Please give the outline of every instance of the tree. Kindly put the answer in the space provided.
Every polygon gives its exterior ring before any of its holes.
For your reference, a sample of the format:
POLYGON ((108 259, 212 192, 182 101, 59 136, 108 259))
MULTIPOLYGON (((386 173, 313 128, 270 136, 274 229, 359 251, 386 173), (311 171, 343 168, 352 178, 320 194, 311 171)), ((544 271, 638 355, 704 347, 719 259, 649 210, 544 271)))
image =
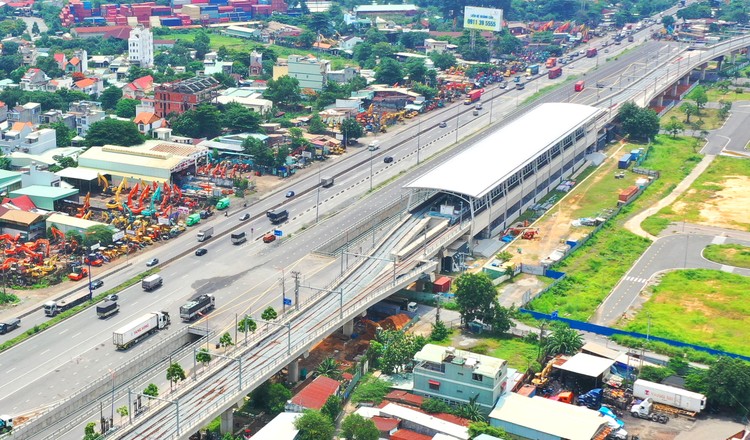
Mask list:
POLYGON ((571 355, 579 351, 583 344, 583 340, 581 334, 576 330, 571 328, 566 324, 559 322, 555 322, 552 326, 552 334, 544 341, 546 355, 553 355, 562 354, 571 355))
POLYGON ((332 357, 327 357, 319 364, 315 371, 318 375, 327 377, 338 380, 342 377, 342 373, 339 367, 339 363, 332 357))
POLYGON ((688 102, 684 102, 680 107, 679 109, 686 115, 686 120, 685 122, 689 124, 690 122, 690 117, 697 114, 698 113, 698 109, 696 105, 692 103, 688 102))
POLYGON ((222 86, 227 88, 232 87, 236 87, 237 83, 235 79, 231 76, 225 73, 221 72, 217 72, 213 74, 212 73, 212 77, 218 81, 222 86))
POLYGON ((170 383, 170 388, 172 389, 174 384, 175 384, 186 379, 186 375, 184 370, 179 363, 173 363, 169 365, 166 374, 166 378, 170 383))
POLYGON ((107 118, 92 124, 87 131, 84 142, 85 146, 89 147, 94 146, 110 145, 129 146, 138 145, 144 142, 144 137, 138 130, 137 126, 133 122, 107 118))
POLYGON ((618 114, 623 130, 632 138, 636 140, 642 140, 653 139, 659 131, 659 117, 653 110, 646 108, 641 108, 631 102, 627 102, 620 107, 618 114))
POLYGON ((227 332, 220 337, 219 344, 224 347, 225 352, 226 354, 227 347, 235 345, 234 344, 231 335, 227 332))
POLYGON ((369 357, 387 374, 403 371, 411 362, 415 354, 424 347, 427 341, 424 337, 393 330, 381 330, 376 333, 376 339, 371 341, 368 353, 369 357))
POLYGON ((401 64, 397 61, 391 58, 386 58, 381 60, 379 65, 375 68, 375 79, 376 83, 390 85, 403 83, 404 73, 401 64))
POLYGON ((430 336, 430 340, 435 341, 444 341, 450 334, 450 332, 445 325, 441 320, 437 320, 432 326, 430 336))
POLYGON ((266 321, 270 321, 274 320, 279 316, 273 307, 269 306, 262 313, 261 318, 266 321))
POLYGON ((221 114, 216 106, 209 104, 202 104, 175 117, 170 121, 173 129, 178 134, 194 138, 212 138, 218 136, 222 130, 221 114))
POLYGON ((253 137, 248 137, 242 142, 243 152, 253 157, 254 163, 260 166, 272 166, 274 158, 272 151, 263 141, 253 137))
POLYGON ((750 407, 750 366, 742 360, 725 357, 720 357, 709 369, 704 375, 700 384, 702 388, 694 390, 705 393, 708 402, 719 407, 730 408, 739 410, 742 409, 743 414, 747 411, 746 408, 750 407))
POLYGON ((274 102, 276 106, 288 108, 297 105, 301 100, 299 81, 295 78, 284 75, 275 80, 272 79, 267 82, 267 87, 264 93, 264 97, 274 102))
POLYGON ((506 30, 504 29, 495 41, 494 44, 495 51, 499 54, 503 54, 508 55, 515 53, 523 48, 523 43, 518 38, 511 34, 506 30))
POLYGON ((154 397, 158 397, 159 393, 158 392, 158 388, 155 384, 151 383, 143 390, 142 394, 148 396, 154 397))
POLYGON ((37 22, 35 21, 34 20, 31 31, 33 35, 39 35, 41 32, 37 22))
POLYGON ((210 52, 210 37, 205 31, 201 30, 196 33, 193 42, 193 47, 196 51, 196 59, 203 59, 206 53, 210 52))
POLYGON ((116 411, 121 418, 121 424, 123 419, 129 415, 128 407, 126 406, 121 406, 116 409, 116 411))
POLYGON ((310 120, 308 128, 308 132, 312 134, 324 134, 328 132, 328 130, 326 126, 323 122, 319 115, 314 115, 310 120))
POLYGON ((127 80, 131 82, 135 80, 149 75, 153 76, 155 74, 150 69, 144 68, 134 64, 129 67, 127 80))
POLYGON ((696 106, 698 109, 698 114, 700 114, 700 111, 705 105, 708 101, 708 97, 706 91, 706 89, 702 86, 696 86, 686 97, 686 98, 694 101, 696 106))
POLYGON ((140 101, 133 99, 122 99, 117 102, 115 108, 115 112, 118 117, 125 118, 134 118, 136 115, 136 106, 140 105, 140 101))
POLYGON ((672 135, 673 138, 676 138, 677 134, 678 134, 684 130, 684 125, 678 121, 676 116, 671 116, 669 121, 663 125, 663 129, 672 135))
POLYGON ((404 65, 404 70, 410 81, 413 82, 424 83, 426 78, 427 70, 424 59, 418 58, 410 58, 404 65))
POLYGON ((468 403, 460 405, 457 412, 459 416, 470 420, 476 422, 484 422, 485 418, 484 414, 481 408, 477 402, 479 396, 478 394, 470 398, 468 403))
POLYGON ((71 145, 72 140, 76 133, 61 121, 58 121, 50 124, 50 128, 54 129, 56 133, 56 139, 57 147, 66 147, 71 145))
POLYGON ((71 156, 66 156, 56 155, 52 157, 57 163, 61 169, 70 168, 76 168, 78 165, 77 161, 71 156))
POLYGON ((380 436, 377 428, 375 424, 371 419, 367 419, 360 415, 355 413, 352 413, 343 420, 341 427, 343 437, 347 440, 378 440, 380 436))
POLYGON ((496 427, 492 426, 485 422, 482 421, 470 423, 469 428, 469 435, 472 439, 482 434, 485 434, 496 437, 500 439, 507 439, 507 433, 501 428, 496 427))
POLYGON ((661 22, 664 28, 668 29, 674 26, 675 22, 675 20, 674 16, 670 15, 665 15, 667 16, 663 16, 661 22))
POLYGON ((488 324, 493 320, 486 312, 490 309, 497 296, 497 291, 490 278, 484 273, 466 273, 460 276, 456 280, 456 288, 455 297, 462 320, 466 324, 472 322, 478 319, 488 324))
POLYGON ((114 109, 118 101, 122 98, 123 94, 122 90, 119 88, 114 86, 110 86, 104 90, 101 94, 99 98, 103 109, 106 110, 114 109))
POLYGON ((421 409, 431 414, 442 413, 452 413, 452 408, 448 404, 441 400, 434 398, 428 398, 423 400, 421 407, 421 409))
POLYGON ((86 247, 90 247, 95 244, 99 244, 102 246, 107 246, 112 244, 113 231, 111 226, 107 225, 95 225, 85 229, 85 235, 83 238, 83 245, 86 247))
POLYGON ((413 92, 421 94, 427 100, 433 100, 438 94, 438 90, 432 87, 420 83, 416 83, 411 88, 413 92))
POLYGON ((241 320, 239 321, 237 327, 239 332, 246 333, 254 333, 257 328, 257 324, 250 316, 246 316, 241 320))
POLYGON ((206 348, 201 348, 196 354, 196 361, 200 363, 205 367, 212 360, 212 356, 206 348))
POLYGON ((222 114, 222 126, 232 132, 243 133, 256 133, 260 131, 261 116, 260 114, 237 103, 231 103, 226 105, 225 104, 222 114))
POLYGON ((323 415, 327 416, 334 424, 342 408, 342 402, 340 397, 334 394, 329 396, 320 411, 323 415))
POLYGON ((363 136, 364 132, 363 127, 353 118, 347 118, 342 121, 340 129, 344 138, 344 140, 348 142, 348 140, 353 139, 355 140, 363 136))
POLYGON ((299 35, 296 40, 299 47, 304 49, 308 49, 312 47, 317 39, 316 34, 308 30, 306 30, 299 35))
POLYGON ((640 369, 639 379, 641 379, 653 382, 660 383, 666 378, 675 374, 675 372, 669 368, 645 365, 640 369))
POLYGON ((333 438, 335 431, 334 423, 326 416, 319 411, 307 410, 294 423, 295 427, 299 430, 299 434, 298 440, 314 440, 329 439, 333 438))
POLYGON ((96 423, 94 422, 90 422, 85 426, 84 431, 84 435, 83 440, 97 440, 101 438, 102 438, 100 434, 96 433, 96 423))

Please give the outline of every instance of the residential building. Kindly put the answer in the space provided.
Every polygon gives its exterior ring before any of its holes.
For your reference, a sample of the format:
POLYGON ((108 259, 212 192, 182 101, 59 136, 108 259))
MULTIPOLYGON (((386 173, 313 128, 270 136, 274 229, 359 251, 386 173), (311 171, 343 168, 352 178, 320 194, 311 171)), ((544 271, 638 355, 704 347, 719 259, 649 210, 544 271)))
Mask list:
POLYGON ((97 78, 90 77, 74 82, 72 89, 75 90, 80 91, 88 95, 92 95, 97 96, 103 91, 103 81, 101 81, 97 78))
POLYGON ((372 4, 368 5, 362 5, 354 7, 354 12, 357 17, 382 17, 380 18, 411 16, 416 15, 419 11, 419 7, 413 4, 372 4))
POLYGON ((251 53, 251 57, 248 75, 253 76, 259 76, 263 74, 262 53, 254 50, 251 53))
POLYGON ((70 77, 64 77, 66 78, 55 79, 49 80, 46 87, 46 91, 50 92, 54 92, 56 91, 65 89, 66 90, 72 89, 74 85, 74 80, 70 77))
POLYGON ((290 55, 287 59, 288 76, 298 79, 301 89, 310 89, 316 91, 322 91, 327 82, 327 75, 330 70, 330 61, 326 60, 320 60, 312 56, 290 55))
POLYGON ((7 120, 8 114, 8 105, 0 100, 0 122, 3 122, 7 120))
POLYGON ((150 75, 138 78, 122 87, 123 94, 123 98, 134 99, 141 99, 148 95, 152 95, 154 88, 154 78, 150 75))
POLYGON ((327 81, 330 81, 340 83, 346 83, 350 81, 355 77, 359 76, 359 69, 355 67, 347 66, 342 69, 338 70, 331 70, 326 73, 327 81))
POLYGON ((424 40, 425 52, 427 53, 434 52, 443 53, 447 51, 449 43, 448 41, 442 41, 429 38, 424 40))
POLYGON ((14 122, 9 129, 0 132, 0 147, 4 155, 8 155, 15 151, 31 154, 39 154, 43 152, 57 147, 56 138, 56 133, 54 129, 48 129, 34 130, 32 122, 14 122))
POLYGON ((88 57, 86 49, 79 49, 74 52, 73 57, 70 58, 64 68, 65 72, 69 74, 76 73, 84 73, 88 71, 88 57))
POLYGON ((252 440, 294 440, 297 438, 299 430, 295 427, 294 422, 303 414, 292 412, 283 412, 278 415, 262 428, 252 435, 252 440))
POLYGON ((33 124, 39 124, 42 111, 41 110, 41 104, 37 103, 29 102, 28 103, 14 107, 13 110, 8 112, 7 117, 8 121, 13 122, 29 122, 33 124))
POLYGON ((302 412, 307 409, 320 410, 330 396, 337 394, 340 388, 340 383, 333 379, 323 376, 318 376, 298 393, 289 400, 285 406, 286 412, 302 412))
POLYGON ((105 113, 101 107, 101 103, 93 101, 78 101, 76 102, 72 102, 69 106, 69 114, 74 115, 74 126, 78 136, 85 136, 89 128, 92 124, 105 118, 105 113))
POLYGON ((93 68, 101 68, 108 69, 111 62, 114 58, 113 56, 95 55, 90 57, 88 61, 88 65, 93 68))
POLYGON ((246 107, 259 113, 264 114, 272 109, 273 105, 272 101, 263 98, 263 94, 254 89, 241 87, 242 88, 229 88, 221 92, 221 93, 216 99, 217 102, 221 104, 227 104, 233 102, 238 103, 246 107))
MULTIPOLYGON (((469 439, 468 427, 450 422, 436 417, 419 410, 410 408, 393 403, 389 403, 379 409, 379 417, 399 419, 399 430, 403 429, 413 431, 420 434, 429 436, 430 439, 439 434, 451 436, 456 439, 467 440, 469 439)), ((395 436, 397 438, 408 438, 395 436)), ((399 432, 395 431, 394 435, 399 432)))
POLYGON ((61 70, 65 70, 65 68, 68 62, 67 57, 65 53, 55 53, 53 56, 58 65, 58 66, 61 70))
POLYGON ((128 40, 128 58, 131 64, 136 64, 145 68, 154 66, 154 46, 153 35, 150 29, 146 28, 141 24, 139 24, 131 30, 128 40))
POLYGON ((233 62, 229 61, 205 60, 204 63, 204 75, 211 76, 216 73, 220 73, 230 75, 233 73, 233 62))
POLYGON ((36 68, 29 68, 26 72, 20 81, 20 87, 22 90, 29 91, 43 90, 46 86, 49 79, 45 72, 40 69, 36 68))
POLYGON ((61 187, 61 177, 49 171, 40 170, 36 165, 32 164, 25 170, 21 174, 22 188, 32 186, 36 186, 61 187))
POLYGON ((357 36, 344 36, 339 40, 338 44, 338 48, 348 53, 352 53, 356 45, 360 43, 364 42, 364 40, 357 36))
POLYGON ((31 45, 23 45, 19 47, 19 52, 22 56, 22 64, 25 66, 31 66, 36 64, 37 57, 41 54, 31 45))
POLYGON ((439 399, 453 405, 464 404, 468 403, 471 399, 476 398, 476 402, 485 413, 489 413, 503 392, 507 378, 507 361, 492 357, 455 349, 454 347, 443 347, 432 344, 428 344, 414 356, 415 365, 413 377, 415 394, 427 397, 439 399))
POLYGON ((217 80, 211 77, 200 76, 176 82, 162 84, 156 87, 154 91, 154 96, 155 112, 157 116, 165 117, 173 113, 180 114, 192 109, 203 103, 211 103, 217 94, 217 91, 221 86, 217 80))
POLYGON ((153 131, 166 125, 166 121, 164 119, 157 116, 151 112, 142 112, 137 114, 133 121, 138 127, 139 131, 143 134, 148 136, 153 137, 153 131))

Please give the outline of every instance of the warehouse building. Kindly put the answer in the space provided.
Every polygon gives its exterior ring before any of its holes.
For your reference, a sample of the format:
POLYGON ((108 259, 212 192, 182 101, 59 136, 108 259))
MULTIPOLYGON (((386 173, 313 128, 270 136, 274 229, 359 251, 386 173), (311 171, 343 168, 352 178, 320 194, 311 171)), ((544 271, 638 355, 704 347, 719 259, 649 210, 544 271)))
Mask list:
POLYGON ((481 234, 491 236, 507 228, 514 219, 556 187, 584 164, 586 155, 604 147, 606 138, 601 132, 605 110, 586 105, 565 103, 546 103, 540 105, 511 123, 491 133, 469 148, 406 185, 411 190, 409 206, 413 208, 427 202, 436 206, 451 207, 440 211, 456 219, 471 220, 471 237, 481 234))
POLYGON ((115 228, 104 223, 98 222, 56 213, 46 217, 46 228, 53 226, 64 233, 71 231, 75 231, 83 235, 87 229, 93 226, 99 226, 97 225, 107 226, 113 229, 115 228))
POLYGON ((13 198, 27 195, 37 208, 48 211, 56 211, 63 210, 66 201, 78 202, 78 189, 72 189, 59 187, 36 185, 26 187, 17 189, 10 192, 9 197, 13 198))

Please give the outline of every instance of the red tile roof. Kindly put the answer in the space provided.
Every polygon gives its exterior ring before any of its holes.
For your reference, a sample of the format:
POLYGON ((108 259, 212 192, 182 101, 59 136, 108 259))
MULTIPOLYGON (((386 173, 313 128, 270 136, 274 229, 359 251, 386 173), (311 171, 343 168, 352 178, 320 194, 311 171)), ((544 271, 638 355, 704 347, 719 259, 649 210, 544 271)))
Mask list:
POLYGON ((142 77, 136 79, 129 84, 130 88, 134 90, 138 88, 142 89, 146 89, 153 84, 154 80, 150 74, 146 76, 142 77))
POLYGON ((383 408, 387 405, 391 403, 411 409, 419 412, 423 414, 428 414, 436 418, 455 424, 462 426, 468 427, 471 422, 470 420, 446 413, 436 413, 430 414, 418 407, 416 407, 402 403, 401 402, 384 400, 377 408, 383 408))
POLYGON ((30 197, 26 195, 22 195, 14 198, 4 198, 2 204, 10 203, 24 211, 29 211, 37 208, 34 203, 30 198, 30 197))
POLYGON ((78 57, 74 57, 70 59, 69 64, 74 65, 78 65, 80 63, 80 59, 78 57))
POLYGON ((390 440, 432 440, 432 436, 424 435, 410 430, 400 429, 390 436, 390 440))
POLYGON ((333 379, 323 376, 317 376, 314 380, 291 399, 293 404, 309 409, 313 409, 318 410, 322 408, 328 398, 338 390, 340 383, 333 379))
POLYGON ((392 402, 402 403, 420 408, 424 400, 422 396, 415 395, 402 390, 395 390, 388 393, 384 398, 392 402))
POLYGON ((381 417, 379 416, 375 416, 370 419, 375 423, 378 430, 382 432, 389 432, 394 429, 398 428, 399 424, 400 423, 398 419, 381 417))
POLYGON ((90 86, 96 83, 97 81, 96 79, 92 78, 88 78, 75 82, 76 87, 80 88, 82 89, 90 86))
POLYGON ((135 118, 133 122, 136 124, 151 124, 161 119, 153 113, 147 112, 140 112, 135 118))
POLYGON ((52 57, 59 63, 63 63, 65 60, 65 54, 63 53, 57 53, 52 57))
POLYGON ((104 39, 110 37, 123 40, 128 39, 131 29, 129 26, 94 26, 92 27, 82 27, 74 28, 75 33, 79 35, 92 34, 103 34, 104 39))

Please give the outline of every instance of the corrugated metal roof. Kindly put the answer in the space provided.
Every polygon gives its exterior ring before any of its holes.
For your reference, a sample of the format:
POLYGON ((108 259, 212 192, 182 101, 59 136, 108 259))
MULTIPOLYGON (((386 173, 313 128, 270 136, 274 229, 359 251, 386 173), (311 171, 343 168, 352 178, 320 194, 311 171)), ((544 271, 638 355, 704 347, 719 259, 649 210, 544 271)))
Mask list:
MULTIPOLYGON (((499 400, 495 408, 490 414, 490 419, 515 425, 557 437, 572 440, 591 440, 607 422, 599 413, 581 406, 576 406, 540 397, 529 398, 513 393, 505 393, 499 400)), ((506 427, 500 423, 501 429, 506 427)))
POLYGON ((78 189, 71 189, 56 187, 37 185, 33 185, 23 188, 11 191, 9 195, 15 197, 23 195, 27 195, 31 197, 40 197, 54 199, 60 199, 74 195, 78 193, 78 189))
POLYGON ((604 110, 587 105, 564 103, 544 103, 507 126, 490 134, 476 144, 409 183, 404 187, 415 189, 430 189, 452 192, 476 198, 480 198, 507 179, 541 153, 572 132, 578 127, 604 110))
POLYGON ((614 360, 582 353, 578 353, 569 359, 562 365, 556 368, 577 374, 595 378, 609 371, 610 367, 614 364, 614 360))
POLYGON ((15 210, 11 209, 4 213, 0 218, 5 221, 9 221, 21 224, 29 225, 37 222, 41 220, 42 216, 38 214, 33 213, 19 210, 15 210))
POLYGON ((318 410, 322 408, 326 400, 338 390, 340 383, 333 379, 323 376, 318 376, 291 399, 293 404, 309 409, 314 409, 318 410))
POLYGON ((428 427, 432 430, 456 437, 456 438, 465 440, 469 439, 468 428, 463 426, 452 423, 438 418, 432 415, 426 414, 419 411, 395 404, 391 403, 381 409, 381 415, 393 417, 408 421, 417 425, 428 427))
POLYGON ((66 215, 55 213, 46 218, 46 222, 48 225, 53 224, 64 225, 84 230, 88 228, 94 226, 99 225, 110 226, 103 223, 83 219, 66 215))
POLYGON ((301 413, 285 412, 279 414, 266 425, 251 437, 254 440, 294 440, 296 437, 299 431, 295 428, 294 423, 302 414, 301 413))
POLYGON ((61 170, 55 173, 57 176, 62 177, 75 179, 89 181, 97 180, 100 173, 96 170, 85 168, 74 167, 70 167, 61 170))

